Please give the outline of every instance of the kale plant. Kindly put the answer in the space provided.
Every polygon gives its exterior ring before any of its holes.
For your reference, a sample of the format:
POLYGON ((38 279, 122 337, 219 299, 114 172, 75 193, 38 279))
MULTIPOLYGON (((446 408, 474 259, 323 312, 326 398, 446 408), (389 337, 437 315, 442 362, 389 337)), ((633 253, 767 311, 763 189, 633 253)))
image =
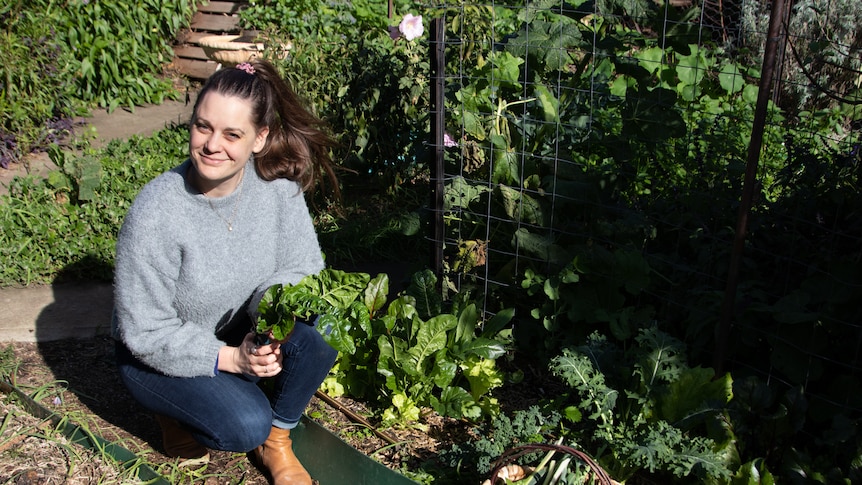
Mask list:
MULTIPOLYGON (((511 416, 500 415, 488 422, 471 430, 479 438, 473 441, 455 445, 440 453, 440 458, 445 466, 457 471, 462 482, 477 482, 491 471, 494 461, 508 450, 519 445, 552 441, 554 432, 558 430, 562 417, 559 412, 535 405, 527 409, 514 411, 511 416)), ((539 458, 539 454, 531 454, 522 458, 524 463, 539 458)))
MULTIPOLYGON (((685 348, 681 342, 654 327, 641 330, 635 339, 636 345, 622 351, 604 337, 593 333, 583 346, 566 348, 550 365, 551 371, 571 387, 572 392, 561 401, 562 405, 574 403, 584 418, 566 433, 566 439, 598 453, 597 460, 616 480, 626 480, 640 472, 667 480, 687 479, 692 483, 718 483, 728 480, 737 466, 734 441, 722 425, 725 410, 732 396, 730 375, 715 377, 711 369, 691 368, 684 362, 685 348)), ((570 411, 566 416, 578 416, 570 411)))
MULTIPOLYGON (((537 406, 494 418, 491 423, 473 430, 477 440, 455 446, 440 455, 445 464, 456 469, 462 479, 474 479, 490 472, 494 461, 513 448, 529 444, 564 443, 593 455, 600 466, 620 482, 641 474, 663 483, 728 483, 740 465, 731 432, 726 429, 728 403, 732 396, 730 376, 715 377, 712 369, 690 368, 684 360, 684 344, 654 327, 640 330, 631 347, 621 348, 594 332, 583 345, 567 347, 550 362, 550 371, 570 389, 537 406)), ((540 465, 540 455, 535 453, 519 458, 521 465, 540 465)), ((753 462, 748 470, 763 468, 753 462)))

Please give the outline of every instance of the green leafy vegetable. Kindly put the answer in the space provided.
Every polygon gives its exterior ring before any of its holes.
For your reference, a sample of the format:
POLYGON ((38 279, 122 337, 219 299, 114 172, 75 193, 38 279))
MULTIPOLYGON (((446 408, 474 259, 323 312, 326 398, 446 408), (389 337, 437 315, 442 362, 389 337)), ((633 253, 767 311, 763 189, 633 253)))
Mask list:
POLYGON ((372 280, 367 273, 351 273, 333 269, 324 269, 320 273, 306 276, 295 285, 274 285, 267 290, 258 307, 260 314, 258 318, 256 330, 259 334, 271 333, 276 340, 284 340, 293 330, 297 321, 311 322, 317 317, 316 327, 327 343, 340 352, 354 354, 356 348, 353 332, 362 331, 367 337, 371 335, 370 316, 385 303, 388 290, 388 275, 380 274, 372 280))

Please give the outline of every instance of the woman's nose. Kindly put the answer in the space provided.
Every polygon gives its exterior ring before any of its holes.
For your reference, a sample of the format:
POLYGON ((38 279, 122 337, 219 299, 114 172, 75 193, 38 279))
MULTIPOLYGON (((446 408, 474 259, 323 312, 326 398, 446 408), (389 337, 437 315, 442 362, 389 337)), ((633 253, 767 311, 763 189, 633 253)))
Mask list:
POLYGON ((220 145, 218 141, 218 137, 212 134, 206 141, 205 145, 205 149, 209 152, 213 153, 219 151, 220 145))

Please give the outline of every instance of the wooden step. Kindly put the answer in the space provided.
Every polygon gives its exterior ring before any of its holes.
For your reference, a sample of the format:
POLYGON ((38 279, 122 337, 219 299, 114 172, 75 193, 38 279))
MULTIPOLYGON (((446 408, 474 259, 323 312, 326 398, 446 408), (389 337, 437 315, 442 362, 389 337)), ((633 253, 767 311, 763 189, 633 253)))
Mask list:
POLYGON ((223 33, 205 32, 194 32, 188 31, 183 33, 181 42, 178 38, 178 45, 191 46, 199 46, 198 41, 202 38, 207 36, 216 35, 238 35, 236 34, 223 33))
POLYGON ((248 2, 213 1, 209 2, 202 2, 198 4, 196 10, 199 12, 203 12, 217 14, 238 14, 241 9, 247 6, 248 2))
POLYGON ((188 59, 176 57, 173 61, 174 65, 181 74, 191 79, 202 80, 208 79, 218 68, 219 64, 213 61, 207 60, 188 59))
POLYGON ((186 59, 197 60, 201 60, 205 61, 209 59, 202 48, 196 45, 185 44, 174 47, 173 51, 176 57, 186 59))
POLYGON ((201 12, 197 12, 193 17, 190 26, 193 31, 205 31, 219 33, 238 33, 240 30, 240 20, 238 16, 232 15, 230 16, 217 14, 217 15, 208 14, 201 12))
POLYGON ((179 72, 190 79, 205 80, 218 69, 218 63, 210 61, 196 42, 202 37, 212 35, 222 35, 237 34, 241 33, 239 13, 242 9, 248 6, 248 1, 203 1, 198 3, 188 28, 183 29, 176 33, 174 52, 175 56, 173 62, 179 72))

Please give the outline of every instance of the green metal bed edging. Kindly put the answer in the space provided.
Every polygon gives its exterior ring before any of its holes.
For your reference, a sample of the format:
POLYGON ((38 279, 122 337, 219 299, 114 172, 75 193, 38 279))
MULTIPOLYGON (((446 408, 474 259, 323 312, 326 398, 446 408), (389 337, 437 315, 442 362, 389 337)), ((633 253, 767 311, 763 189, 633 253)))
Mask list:
POLYGON ((416 482, 374 460, 339 438, 327 429, 304 415, 299 424, 291 433, 295 453, 312 477, 322 485, 418 485, 416 482))
MULTIPOLYGON (((316 422, 303 415, 299 424, 291 433, 294 452, 312 476, 321 485, 416 485, 418 483, 379 463, 359 451, 316 422)), ((156 472, 129 450, 85 431, 80 427, 42 406, 22 391, 4 380, 0 380, 0 390, 16 396, 31 414, 41 419, 49 419, 72 442, 86 448, 109 456, 127 470, 133 470, 137 478, 150 485, 171 485, 167 480, 156 472)))
POLYGON ((56 428, 60 430, 71 442, 97 452, 102 453, 112 458, 125 469, 134 471, 136 477, 147 484, 158 485, 171 485, 168 481, 139 459, 139 457, 127 449, 85 431, 80 427, 44 407, 35 401, 22 391, 4 380, 0 382, 0 390, 14 395, 21 401, 28 412, 41 419, 50 419, 56 428))

